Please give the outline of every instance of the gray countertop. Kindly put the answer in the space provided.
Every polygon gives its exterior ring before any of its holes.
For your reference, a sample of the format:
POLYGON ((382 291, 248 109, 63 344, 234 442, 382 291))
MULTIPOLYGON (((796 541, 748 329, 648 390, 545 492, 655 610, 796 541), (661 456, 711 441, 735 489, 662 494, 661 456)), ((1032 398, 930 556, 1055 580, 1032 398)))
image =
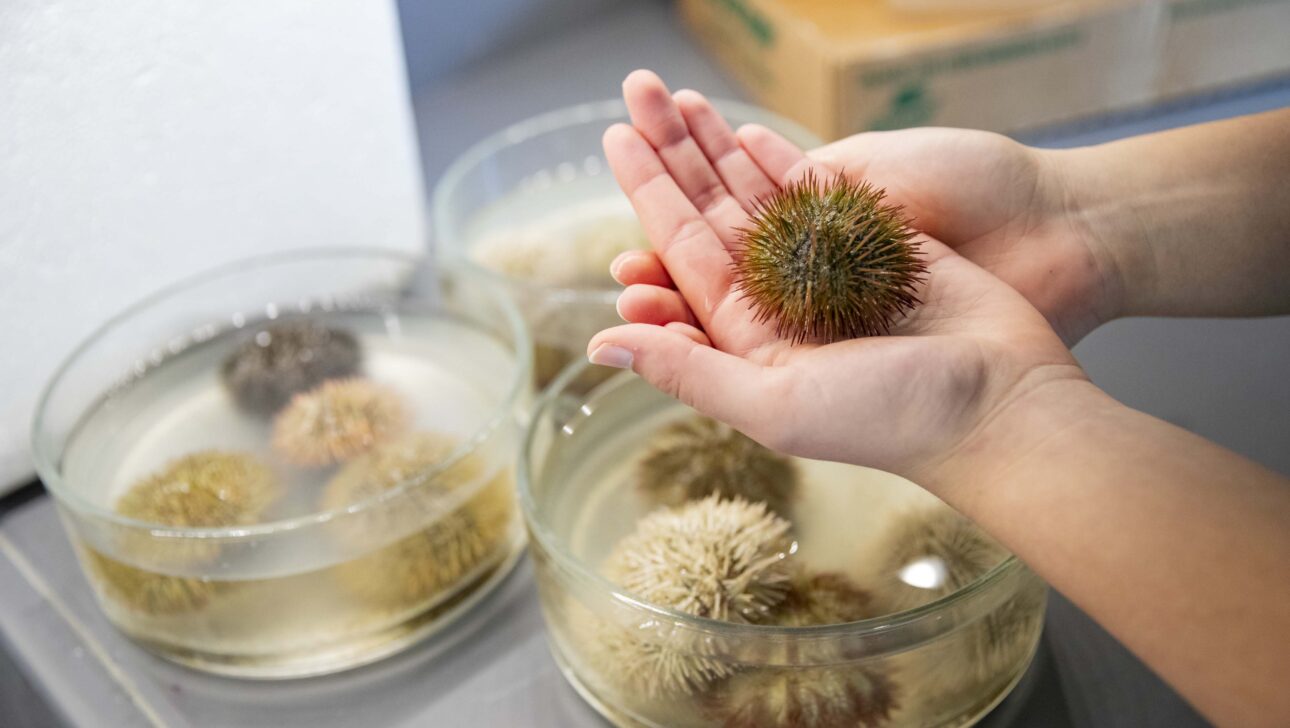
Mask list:
MULTIPOLYGON (((114 631, 96 607, 47 496, 34 487, 0 502, 0 725, 27 728, 60 722, 73 727, 216 726, 471 726, 602 727, 606 725, 566 684, 547 648, 530 567, 524 562, 472 615, 444 635, 376 665, 329 677, 274 683, 243 682, 199 674, 153 657, 114 631)), ((614 96, 625 73, 638 65, 656 68, 675 86, 694 86, 719 97, 740 95, 675 25, 667 5, 644 1, 597 14, 561 34, 514 48, 444 77, 414 95, 427 180, 433 183, 451 159, 483 135, 530 115, 580 101, 614 96)), ((1067 600, 1053 594, 1042 648, 1021 689, 987 720, 995 726, 1182 728, 1205 725, 1169 688, 1067 600)), ((1283 82, 1167 109, 1124 116, 1115 121, 1051 130, 1030 140, 1054 146, 1073 145, 1290 104, 1290 83, 1283 82)), ((1135 328, 1096 334, 1078 352, 1096 379, 1132 404, 1158 410, 1181 406, 1167 388, 1134 390, 1132 377, 1120 376, 1118 357, 1144 353, 1132 347, 1139 340, 1167 353, 1172 339, 1193 339, 1197 328, 1151 338, 1135 328)), ((1210 342, 1225 338, 1234 348, 1256 335, 1274 344, 1248 365, 1257 372, 1285 362, 1290 319, 1220 329, 1214 322, 1199 322, 1210 342)), ((1288 411, 1284 386, 1269 394, 1256 377, 1249 382, 1228 380, 1226 398, 1248 403, 1244 411, 1288 411)), ((1240 439, 1196 409, 1189 424, 1210 437, 1240 439)), ((1262 460, 1284 472, 1290 468, 1276 447, 1262 460)))
MULTIPOLYGON (((604 728, 608 726, 568 685, 548 652, 531 569, 526 561, 467 618, 442 635, 381 663, 333 676, 282 682, 250 682, 205 675, 167 662, 139 648, 113 629, 98 609, 61 529, 55 506, 47 496, 38 494, 7 505, 0 515, 0 633, 6 653, 61 722, 77 728, 111 727, 224 728, 262 726, 314 728, 428 726, 534 726, 540 728, 604 728)), ((1041 651, 1022 685, 982 726, 1182 728, 1205 725, 1167 687, 1065 599, 1053 595, 1041 651)), ((17 723, 18 705, 0 709, 0 725, 40 726, 52 721, 17 723)))

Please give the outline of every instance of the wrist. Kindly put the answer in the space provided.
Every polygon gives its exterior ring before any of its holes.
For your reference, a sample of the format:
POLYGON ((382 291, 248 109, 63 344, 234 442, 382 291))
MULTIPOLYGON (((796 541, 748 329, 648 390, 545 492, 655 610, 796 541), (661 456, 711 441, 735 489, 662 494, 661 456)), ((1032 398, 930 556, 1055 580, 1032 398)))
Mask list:
POLYGON ((1128 193, 1119 187, 1120 172, 1102 147, 1070 150, 1037 150, 1050 193, 1052 213, 1061 219, 1060 225, 1086 253, 1090 270, 1079 305, 1083 307, 1082 315, 1086 323, 1081 329, 1084 334, 1100 325, 1125 315, 1129 280, 1140 280, 1140 274, 1133 272, 1138 266, 1132 252, 1145 245, 1147 239, 1140 218, 1133 214, 1128 193))
POLYGON ((1050 458, 1052 448, 1079 448, 1073 440, 1104 423, 1111 427, 1118 413, 1126 408, 1090 382, 1076 366, 1070 364, 1069 369, 1033 375, 1039 381, 1023 382, 1014 388, 1017 392, 992 411, 954 447, 942 455, 929 461, 910 475, 911 479, 964 512, 974 511, 972 502, 1011 479, 1026 478, 1032 463, 1042 463, 1050 458))

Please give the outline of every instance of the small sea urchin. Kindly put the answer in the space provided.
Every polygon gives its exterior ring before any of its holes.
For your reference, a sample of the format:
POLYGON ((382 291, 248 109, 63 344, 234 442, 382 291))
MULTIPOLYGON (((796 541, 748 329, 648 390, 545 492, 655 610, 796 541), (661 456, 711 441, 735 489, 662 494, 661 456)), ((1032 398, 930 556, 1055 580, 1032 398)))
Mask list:
MULTIPOLYGON (((706 701, 707 712, 728 728, 796 728, 803 726, 847 728, 884 725, 896 706, 896 686, 884 670, 875 665, 859 664, 838 654, 835 642, 803 641, 782 643, 779 659, 795 666, 760 667, 738 672, 722 683, 706 701)), ((774 612, 776 625, 798 627, 845 623, 871 616, 868 594, 839 573, 797 574, 787 597, 774 612)))
POLYGON ((767 622, 773 608, 783 600, 789 590, 791 574, 787 558, 793 548, 788 522, 770 512, 765 506, 737 498, 727 500, 715 495, 673 509, 660 509, 639 520, 635 531, 619 542, 605 563, 605 574, 625 590, 650 603, 706 618, 742 623, 767 622))
POLYGON ((252 455, 229 451, 207 450, 193 453, 167 464, 162 470, 139 481, 116 501, 115 510, 122 515, 149 523, 179 527, 221 527, 248 523, 255 519, 278 495, 275 477, 271 470, 252 455))
POLYGON ((84 555, 87 569, 94 577, 107 599, 115 603, 124 605, 133 611, 154 616, 172 615, 200 609, 218 592, 217 583, 196 578, 171 576, 137 568, 111 558, 91 549, 86 549, 84 555))
POLYGON ((798 473, 793 461, 762 446, 728 425, 706 417, 693 417, 667 426, 655 436, 638 469, 638 484, 659 504, 674 506, 713 495, 729 498, 740 497, 753 502, 762 502, 779 515, 786 515, 797 485, 798 473))
MULTIPOLYGON (((873 582, 875 606, 887 614, 908 610, 961 590, 1002 562, 1008 555, 1005 549, 963 516, 945 506, 913 511, 892 523, 879 548, 883 559, 873 582)), ((920 663, 908 670, 927 686, 930 694, 951 696, 965 690, 979 690, 984 683, 1003 677, 1025 657, 1039 629, 1044 599, 1043 585, 1038 582, 1024 586, 1001 606, 948 636, 934 652, 914 653, 920 663)))
MULTIPOLYGON (((769 512, 765 505, 711 496, 674 509, 662 508, 640 519, 634 532, 621 540, 605 562, 603 573, 626 591, 646 602, 697 616, 742 623, 766 622, 788 592, 792 573, 786 558, 793 551, 788 522, 769 512)), ((635 629, 601 620, 589 632, 588 645, 623 685, 652 699, 695 692, 733 672, 732 666, 715 655, 713 644, 675 644, 652 627, 635 629)))
POLYGON ((905 611, 951 594, 970 584, 1005 559, 1007 551, 967 519, 949 507, 938 505, 908 512, 893 520, 881 539, 878 554, 882 558, 874 584, 876 604, 887 613, 905 611))
MULTIPOLYGON (((271 470, 248 454, 210 450, 194 453, 176 460, 132 486, 115 504, 116 511, 125 516, 159 526, 191 528, 216 528, 254 523, 279 494, 277 482, 271 470)), ((156 615, 172 614, 201 608, 216 591, 216 584, 202 579, 170 575, 140 568, 86 548, 86 565, 108 598, 139 612, 156 615)), ((162 539, 132 530, 121 533, 121 554, 163 568, 181 568, 217 558, 221 546, 203 539, 162 539)))
POLYGON ((239 406, 248 411, 262 415, 272 414, 287 404, 294 395, 311 389, 328 379, 349 377, 357 374, 361 363, 361 350, 357 339, 349 332, 324 326, 312 320, 302 319, 271 324, 256 332, 228 356, 220 371, 226 387, 239 406))
POLYGON ((750 227, 740 229, 735 254, 735 286, 750 303, 758 320, 775 322, 777 334, 798 343, 809 340, 826 342, 886 333, 895 317, 914 308, 919 302, 913 291, 926 270, 913 239, 916 234, 900 207, 885 202, 885 191, 864 181, 853 181, 841 174, 824 183, 812 173, 756 202, 750 227))
POLYGON ((723 706, 720 721, 725 728, 873 728, 887 724, 896 704, 893 684, 882 672, 858 665, 830 665, 821 667, 758 668, 735 674, 723 684, 715 697, 716 703, 723 706))
POLYGON ((801 573, 794 577, 790 591, 782 604, 776 609, 775 624, 796 627, 841 624, 860 620, 872 615, 870 595, 843 575, 833 572, 814 573, 801 573))
POLYGON ((344 508, 369 499, 397 486, 406 485, 412 489, 396 503, 379 504, 348 519, 339 533, 346 541, 358 545, 378 541, 384 535, 412 532, 365 556, 337 566, 337 578, 353 592, 374 603, 393 610, 417 607, 432 597, 456 587, 461 579, 499 554, 513 521, 514 506, 507 474, 495 475, 462 502, 457 491, 477 484, 488 473, 483 459, 470 454, 421 483, 417 478, 426 477, 451 454, 459 441, 446 435, 422 432, 405 435, 350 462, 329 482, 322 500, 326 509, 344 508))
MULTIPOLYGON (((270 468, 249 454, 229 451, 207 450, 193 453, 171 462, 159 471, 138 481, 116 501, 115 510, 123 516, 156 525, 187 528, 218 528, 253 523, 280 494, 278 483, 270 468)), ((147 534, 126 533, 123 548, 137 558, 153 558, 171 564, 185 564, 213 557, 219 546, 200 539, 172 539, 163 542, 147 534)))
POLYGON ((382 386, 364 379, 353 378, 341 380, 329 380, 311 391, 296 395, 274 420, 273 447, 287 462, 306 467, 320 467, 350 459, 402 433, 407 423, 407 413, 398 395, 382 386))

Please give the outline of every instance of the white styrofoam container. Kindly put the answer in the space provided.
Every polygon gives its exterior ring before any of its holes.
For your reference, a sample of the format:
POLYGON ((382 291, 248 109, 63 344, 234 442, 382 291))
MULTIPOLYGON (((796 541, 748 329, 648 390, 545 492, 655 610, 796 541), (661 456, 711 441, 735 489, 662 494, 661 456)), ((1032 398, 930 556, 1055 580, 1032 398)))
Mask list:
POLYGON ((28 428, 37 392, 59 361, 104 319, 155 289, 195 272, 252 254, 306 247, 363 245, 416 252, 424 247, 424 195, 394 2, 278 0, 268 3, 195 3, 137 0, 87 4, 48 0, 9 0, 0 7, 0 490, 29 479, 28 428))

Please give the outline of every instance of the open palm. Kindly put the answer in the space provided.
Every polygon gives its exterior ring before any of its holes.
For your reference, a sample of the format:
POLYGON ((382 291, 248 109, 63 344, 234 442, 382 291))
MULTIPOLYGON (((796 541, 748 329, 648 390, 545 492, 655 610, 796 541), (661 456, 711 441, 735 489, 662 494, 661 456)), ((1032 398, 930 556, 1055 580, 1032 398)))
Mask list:
POLYGON ((708 102, 695 92, 679 92, 675 99, 653 73, 635 72, 623 85, 633 124, 615 125, 603 139, 611 167, 642 221, 656 253, 625 259, 614 273, 632 282, 620 297, 619 312, 630 323, 599 333, 588 346, 593 360, 627 365, 665 392, 779 450, 800 455, 860 463, 908 474, 959 446, 994 411, 1031 388, 1056 379, 1083 376, 1046 321, 1019 293, 933 238, 920 240, 929 273, 918 294, 924 303, 893 326, 892 335, 826 344, 795 345, 775 335, 773 325, 759 322, 734 285, 730 248, 753 203, 807 168, 785 169, 777 181, 765 160, 753 157, 708 102))

